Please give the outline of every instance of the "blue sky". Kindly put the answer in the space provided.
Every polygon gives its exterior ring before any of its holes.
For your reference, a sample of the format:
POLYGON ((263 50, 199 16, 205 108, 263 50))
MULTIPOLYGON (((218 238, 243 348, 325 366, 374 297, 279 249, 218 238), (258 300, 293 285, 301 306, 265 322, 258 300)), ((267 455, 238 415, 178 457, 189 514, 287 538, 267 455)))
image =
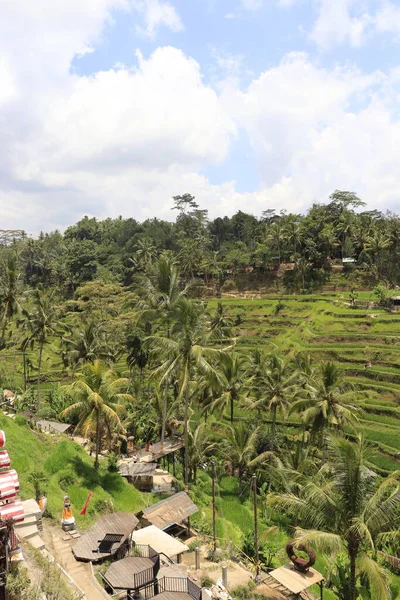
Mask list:
POLYGON ((394 210, 399 208, 400 78, 400 3, 387 0, 180 0, 36 0, 15 0, 0 7, 0 150, 5 159, 0 167, 0 214, 4 227, 21 227, 33 232, 65 227, 86 213, 102 218, 121 214, 142 219, 151 216, 170 218, 171 195, 191 191, 213 217, 243 209, 258 215, 269 206, 302 212, 313 202, 324 202, 336 187, 354 190, 371 206, 394 210))

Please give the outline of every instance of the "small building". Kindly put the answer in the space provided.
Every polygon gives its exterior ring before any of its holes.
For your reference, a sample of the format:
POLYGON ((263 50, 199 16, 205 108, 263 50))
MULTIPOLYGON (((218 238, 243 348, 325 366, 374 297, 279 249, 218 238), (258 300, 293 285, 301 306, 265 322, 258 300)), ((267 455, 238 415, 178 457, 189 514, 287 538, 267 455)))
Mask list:
POLYGON ((144 462, 136 462, 132 460, 128 462, 124 461, 119 464, 119 473, 135 486, 138 490, 151 492, 153 489, 153 477, 157 468, 157 464, 144 462))
POLYGON ((157 595, 159 592, 157 576, 160 566, 160 561, 159 556, 152 548, 148 548, 147 556, 129 556, 115 562, 110 566, 104 574, 103 578, 108 587, 112 590, 113 594, 122 590, 126 590, 128 598, 132 598, 131 593, 137 593, 142 589, 146 587, 153 586, 157 595))
POLYGON ((150 525, 141 529, 137 530, 132 533, 132 540, 135 546, 150 545, 157 552, 170 558, 178 563, 181 562, 182 553, 188 552, 189 548, 179 540, 166 533, 154 525, 150 525))
POLYGON ((172 531, 183 532, 187 526, 187 520, 190 516, 198 511, 198 507, 193 503, 186 491, 182 491, 147 508, 137 514, 142 526, 154 525, 164 531, 171 533, 172 531))
POLYGON ((54 434, 59 434, 66 433, 73 425, 66 423, 61 423, 56 421, 42 420, 36 420, 36 426, 43 432, 48 432, 54 434))
POLYGON ((138 518, 132 513, 123 513, 113 513, 100 517, 94 526, 91 527, 72 547, 72 551, 76 559, 80 561, 98 563, 111 558, 120 558, 124 556, 129 549, 130 541, 130 536, 139 523, 138 518))
POLYGON ((391 306, 392 310, 396 312, 400 310, 400 296, 396 295, 391 297, 391 306))

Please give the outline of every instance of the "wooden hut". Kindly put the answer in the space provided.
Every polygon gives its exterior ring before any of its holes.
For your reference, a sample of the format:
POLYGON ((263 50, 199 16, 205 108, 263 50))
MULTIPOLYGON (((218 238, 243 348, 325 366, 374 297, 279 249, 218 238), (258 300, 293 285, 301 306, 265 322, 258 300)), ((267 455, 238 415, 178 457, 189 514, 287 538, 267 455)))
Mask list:
POLYGON ((121 462, 119 465, 119 472, 124 477, 138 489, 141 491, 146 491, 151 492, 153 488, 153 477, 158 465, 154 463, 138 462, 131 461, 127 462, 121 462))

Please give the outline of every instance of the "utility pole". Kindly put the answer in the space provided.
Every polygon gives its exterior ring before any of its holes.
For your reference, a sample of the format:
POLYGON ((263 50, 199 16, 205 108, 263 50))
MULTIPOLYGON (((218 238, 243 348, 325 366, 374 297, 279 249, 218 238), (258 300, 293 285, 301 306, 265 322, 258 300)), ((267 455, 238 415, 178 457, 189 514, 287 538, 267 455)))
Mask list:
POLYGON ((253 474, 252 479, 252 485, 254 497, 254 536, 255 550, 256 572, 256 578, 258 578, 260 569, 259 566, 259 549, 258 526, 258 510, 257 487, 257 478, 256 474, 253 474))
POLYGON ((216 526, 216 506, 215 487, 216 473, 215 464, 215 460, 211 460, 212 472, 212 495, 213 517, 213 553, 215 557, 217 547, 216 526))

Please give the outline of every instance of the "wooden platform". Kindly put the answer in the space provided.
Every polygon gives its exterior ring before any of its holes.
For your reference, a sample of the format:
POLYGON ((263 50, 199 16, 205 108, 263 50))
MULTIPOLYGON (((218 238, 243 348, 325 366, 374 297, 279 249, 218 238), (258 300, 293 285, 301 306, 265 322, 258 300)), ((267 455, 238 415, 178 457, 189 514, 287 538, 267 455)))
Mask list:
POLYGON ((137 589, 140 583, 141 586, 147 585, 154 581, 154 562, 149 558, 130 556, 115 562, 109 567, 104 575, 105 581, 115 590, 128 590, 137 589))
POLYGON ((303 592, 313 585, 318 584, 325 579, 323 575, 311 567, 308 572, 304 574, 296 570, 295 569, 292 563, 286 565, 270 572, 269 575, 272 578, 293 594, 299 594, 303 592))
POLYGON ((136 527, 139 521, 133 513, 112 513, 101 517, 72 547, 72 551, 76 559, 82 561, 91 561, 95 563, 114 557, 115 555, 126 542, 128 537, 136 527), (98 552, 100 542, 108 534, 122 534, 120 541, 114 543, 110 548, 110 552, 98 552))

